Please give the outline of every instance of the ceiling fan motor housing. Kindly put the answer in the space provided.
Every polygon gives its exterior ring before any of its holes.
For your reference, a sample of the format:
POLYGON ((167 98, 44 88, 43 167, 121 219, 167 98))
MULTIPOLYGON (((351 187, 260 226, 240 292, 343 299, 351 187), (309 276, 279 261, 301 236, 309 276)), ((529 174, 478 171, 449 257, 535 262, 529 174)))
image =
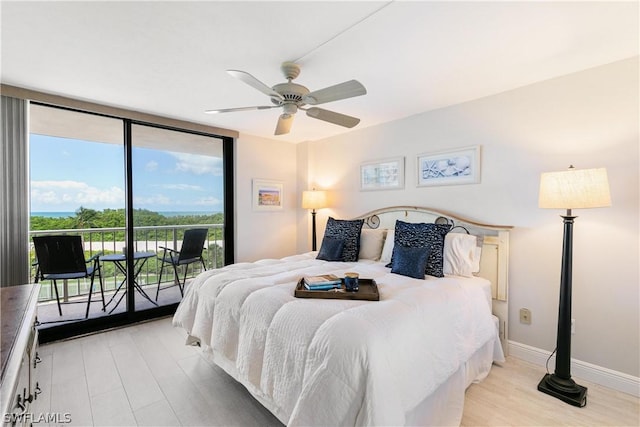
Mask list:
POLYGON ((294 83, 289 82, 275 85, 272 89, 281 95, 282 99, 271 97, 271 101, 276 105, 294 104, 297 106, 304 106, 303 97, 309 93, 310 93, 309 89, 304 86, 294 83))

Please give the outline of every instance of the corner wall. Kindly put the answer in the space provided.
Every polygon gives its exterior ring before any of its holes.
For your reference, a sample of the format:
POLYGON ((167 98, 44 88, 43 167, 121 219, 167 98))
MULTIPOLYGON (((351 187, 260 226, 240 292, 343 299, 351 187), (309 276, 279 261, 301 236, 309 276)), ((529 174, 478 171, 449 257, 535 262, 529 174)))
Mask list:
POLYGON ((262 138, 242 133, 236 141, 235 172, 236 194, 235 192, 236 232, 235 262, 249 262, 265 258, 279 258, 295 254, 297 247, 297 221, 299 201, 297 175, 297 158, 296 145, 291 143, 262 138), (283 181, 283 211, 254 211, 252 204, 252 179, 262 179, 283 181))
MULTIPOLYGON (((639 110, 638 57, 630 59, 542 82, 507 92, 308 144, 307 151, 309 184, 332 191, 332 207, 318 212, 319 242, 328 216, 350 218, 384 206, 415 205, 443 209, 482 222, 514 226, 510 244, 510 340, 551 352, 555 346, 563 226, 559 211, 539 209, 537 205, 540 172, 564 170, 571 164, 579 168, 607 167, 613 204, 610 208, 573 211, 578 215, 574 228, 573 316, 576 320, 576 333, 572 338, 572 356, 577 359, 634 376, 640 376, 639 212, 639 110), (417 188, 416 158, 417 154, 473 145, 482 145, 482 175, 480 184, 417 188), (359 192, 359 166, 361 162, 397 156, 405 156, 405 188, 401 190, 359 192), (532 325, 519 324, 518 310, 523 307, 532 310, 532 325)), ((298 226, 298 249, 306 244, 307 222, 298 226)))

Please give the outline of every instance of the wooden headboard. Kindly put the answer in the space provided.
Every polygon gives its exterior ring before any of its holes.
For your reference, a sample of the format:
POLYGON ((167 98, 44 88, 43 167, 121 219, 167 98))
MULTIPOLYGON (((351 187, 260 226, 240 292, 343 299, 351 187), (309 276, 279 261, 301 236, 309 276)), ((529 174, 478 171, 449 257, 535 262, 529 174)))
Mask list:
POLYGON ((413 223, 447 223, 452 225, 452 232, 467 232, 473 235, 482 236, 482 253, 480 265, 480 271, 477 275, 490 281, 492 285, 492 296, 493 300, 492 309, 493 314, 499 318, 500 337, 505 354, 507 354, 508 316, 508 272, 509 250, 509 232, 512 227, 508 226, 483 224, 451 213, 425 207, 403 206, 395 206, 376 210, 354 218, 364 220, 364 227, 374 229, 393 229, 397 220, 413 223))

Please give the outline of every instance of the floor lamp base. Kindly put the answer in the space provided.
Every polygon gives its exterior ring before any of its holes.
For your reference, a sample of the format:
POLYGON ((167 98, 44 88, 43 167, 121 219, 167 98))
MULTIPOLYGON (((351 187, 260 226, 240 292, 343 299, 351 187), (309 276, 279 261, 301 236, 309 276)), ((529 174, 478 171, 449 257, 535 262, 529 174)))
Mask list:
POLYGON ((552 374, 546 374, 538 385, 538 390, 557 398, 571 405, 579 407, 583 407, 586 405, 587 397, 587 388, 576 384, 572 379, 566 380, 561 379, 552 374))

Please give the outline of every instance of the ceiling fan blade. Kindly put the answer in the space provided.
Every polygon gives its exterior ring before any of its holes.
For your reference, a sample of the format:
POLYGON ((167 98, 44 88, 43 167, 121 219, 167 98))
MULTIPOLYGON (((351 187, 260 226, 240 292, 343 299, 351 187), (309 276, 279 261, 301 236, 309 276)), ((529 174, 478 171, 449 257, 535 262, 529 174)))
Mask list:
POLYGON ((271 97, 274 97, 278 99, 283 99, 282 95, 281 95, 265 84, 260 81, 250 74, 246 72, 238 70, 227 70, 227 73, 249 85, 263 93, 271 97))
POLYGON ((283 114, 280 115, 274 135, 281 135, 289 133, 293 122, 293 114, 283 114))
POLYGON ((352 80, 315 91, 309 93, 303 97, 303 102, 310 105, 316 105, 338 100, 359 96, 363 95, 367 93, 366 88, 361 83, 356 80, 352 80))
POLYGON ((230 112, 247 111, 258 110, 262 110, 274 108, 278 108, 279 106, 274 105, 272 106, 258 106, 244 107, 232 108, 222 109, 210 110, 206 110, 205 113, 210 114, 225 113, 230 112))
POLYGON ((350 116, 316 107, 312 107, 307 110, 306 111, 307 116, 349 128, 352 128, 357 125, 361 119, 350 116))

